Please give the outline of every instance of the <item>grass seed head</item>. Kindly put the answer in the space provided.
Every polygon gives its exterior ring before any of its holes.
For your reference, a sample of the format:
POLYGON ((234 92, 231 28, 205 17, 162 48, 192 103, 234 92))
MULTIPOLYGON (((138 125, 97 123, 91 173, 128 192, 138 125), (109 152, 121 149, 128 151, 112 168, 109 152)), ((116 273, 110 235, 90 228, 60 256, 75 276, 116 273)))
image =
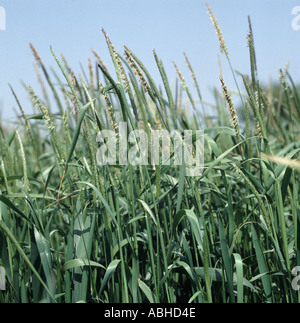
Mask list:
POLYGON ((224 95, 228 106, 228 109, 230 113, 232 125, 234 129, 239 142, 241 142, 239 127, 238 117, 235 109, 234 104, 226 86, 226 85, 222 77, 220 77, 221 84, 223 92, 224 95))
POLYGON ((224 52, 228 59, 229 57, 229 56, 226 44, 221 30, 219 26, 218 22, 213 13, 208 3, 206 1, 206 5, 209 11, 210 17, 210 18, 215 29, 215 31, 218 37, 220 46, 220 49, 223 54, 224 52))

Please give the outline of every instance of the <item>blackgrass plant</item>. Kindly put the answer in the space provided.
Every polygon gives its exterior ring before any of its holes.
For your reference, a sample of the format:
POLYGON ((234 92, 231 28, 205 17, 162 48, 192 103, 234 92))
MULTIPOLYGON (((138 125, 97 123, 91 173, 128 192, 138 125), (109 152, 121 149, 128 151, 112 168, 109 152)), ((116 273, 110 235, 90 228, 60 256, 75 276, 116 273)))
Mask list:
MULTIPOLYGON (((241 102, 244 124, 240 124, 230 91, 222 75, 215 94, 218 116, 210 116, 188 57, 184 54, 199 97, 194 99, 179 67, 174 63, 179 79, 174 90, 170 84, 158 53, 153 53, 164 87, 157 86, 144 65, 128 47, 124 46, 124 56, 116 51, 107 34, 103 31, 115 70, 110 72, 94 49, 96 63, 89 59, 87 74, 76 76, 63 56, 59 58, 52 47, 51 51, 58 68, 48 72, 34 47, 30 45, 38 67, 38 76, 43 89, 41 98, 32 88, 27 87, 34 110, 33 115, 26 115, 12 87, 12 92, 21 113, 17 124, 12 128, 0 123, 0 264, 6 272, 6 290, 0 292, 0 302, 42 302, 65 303, 77 302, 120 303, 212 303, 244 303, 255 302, 298 303, 300 294, 293 284, 293 268, 300 264, 300 248, 299 161, 300 94, 287 69, 279 71, 279 95, 274 96, 264 90, 257 77, 255 53, 251 24, 249 19, 248 43, 250 56, 250 77, 242 75, 246 95, 238 91, 241 102), (98 165, 96 158, 98 132, 104 129, 114 130, 118 149, 123 149, 119 143, 119 122, 127 122, 128 130, 144 129, 150 138, 152 130, 192 130, 203 129, 205 141, 203 174, 196 177, 186 176, 186 164, 174 166, 172 153, 170 164, 146 165, 98 165), (185 93, 190 109, 184 103, 185 93), (43 78, 49 86, 48 94, 43 78)), ((227 47, 220 28, 209 6, 207 6, 223 52, 232 70, 227 47)))

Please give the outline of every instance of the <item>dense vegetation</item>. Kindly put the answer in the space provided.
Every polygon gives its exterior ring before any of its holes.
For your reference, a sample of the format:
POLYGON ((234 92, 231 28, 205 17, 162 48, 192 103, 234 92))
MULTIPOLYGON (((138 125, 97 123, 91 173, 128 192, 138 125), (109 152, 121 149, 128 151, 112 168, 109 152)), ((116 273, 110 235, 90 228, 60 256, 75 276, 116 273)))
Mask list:
MULTIPOLYGON (((28 88, 35 114, 26 116, 13 90, 20 113, 19 123, 12 128, 2 123, 0 129, 0 265, 6 270, 6 291, 0 291, 0 302, 178 302, 298 302, 300 294, 292 286, 292 269, 300 262, 299 207, 299 155, 300 95, 287 69, 280 70, 276 94, 261 86, 257 77, 253 39, 251 29, 248 35, 250 76, 231 74, 242 79, 244 86, 243 92, 237 87, 239 110, 243 115, 243 125, 239 121, 232 97, 222 76, 215 92, 214 115, 209 114, 190 63, 186 57, 198 97, 194 98, 179 69, 174 63, 179 81, 175 90, 170 85, 161 60, 154 51, 154 57, 162 79, 162 87, 155 84, 146 68, 130 49, 124 46, 125 59, 116 52, 107 34, 103 31, 115 68, 115 72, 109 72, 95 51, 96 65, 91 60, 86 74, 75 76, 65 58, 59 59, 51 48, 58 68, 50 74, 33 46, 31 48, 39 68, 38 73, 43 92, 39 97, 33 88, 28 88), (127 122, 129 130, 144 129, 149 135, 153 129, 204 130, 205 149, 203 174, 195 177, 186 176, 186 165, 100 165, 96 158, 97 147, 96 134, 103 129, 112 129, 118 138, 118 125, 121 120, 127 122)), ((223 51, 231 68, 228 51, 216 20, 210 10, 211 17, 223 51)))

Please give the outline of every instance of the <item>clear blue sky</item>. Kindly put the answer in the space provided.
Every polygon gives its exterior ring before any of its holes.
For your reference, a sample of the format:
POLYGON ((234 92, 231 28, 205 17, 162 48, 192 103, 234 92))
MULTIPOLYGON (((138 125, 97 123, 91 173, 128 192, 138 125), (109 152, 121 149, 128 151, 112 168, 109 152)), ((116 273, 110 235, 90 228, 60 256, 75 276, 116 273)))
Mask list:
MULTIPOLYGON (((0 0, 0 5, 6 9, 6 31, 0 31, 0 106, 2 110, 2 118, 11 118, 15 115, 13 109, 16 105, 7 83, 12 85, 27 113, 32 113, 31 105, 20 81, 32 86, 38 94, 42 93, 33 67, 34 60, 28 45, 33 43, 47 68, 51 66, 59 72, 50 50, 51 44, 56 54, 63 53, 75 73, 80 72, 80 62, 86 68, 89 57, 94 58, 90 48, 95 48, 105 62, 110 66, 110 59, 100 27, 103 26, 118 51, 122 53, 122 44, 127 45, 140 59, 154 76, 155 80, 160 81, 152 52, 154 48, 163 61, 170 81, 176 77, 172 61, 176 62, 192 88, 193 84, 182 53, 186 52, 191 62, 199 82, 204 99, 210 100, 210 88, 219 85, 218 57, 220 53, 218 40, 210 20, 204 1, 199 0, 72 0, 0 0)), ((209 3, 221 27, 229 52, 233 68, 243 73, 249 74, 249 60, 246 36, 248 31, 247 15, 250 15, 254 34, 259 78, 266 83, 271 78, 278 81, 278 69, 290 61, 290 72, 296 81, 300 82, 300 30, 296 31, 292 29, 292 8, 300 4, 300 0, 253 0, 249 1, 233 0, 210 0, 209 3)), ((220 55, 226 83, 233 89, 235 89, 225 56, 220 55)))

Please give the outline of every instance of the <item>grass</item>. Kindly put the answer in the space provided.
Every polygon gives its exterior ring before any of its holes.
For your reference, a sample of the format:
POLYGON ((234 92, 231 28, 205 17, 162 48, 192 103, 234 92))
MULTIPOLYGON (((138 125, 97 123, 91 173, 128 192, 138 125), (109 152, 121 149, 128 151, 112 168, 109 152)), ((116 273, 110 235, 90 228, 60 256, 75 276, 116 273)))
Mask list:
MULTIPOLYGON (((12 93, 20 110, 19 122, 11 127, 1 122, 0 143, 0 264, 6 271, 6 291, 0 291, 0 303, 72 302, 123 303, 188 303, 246 303, 255 302, 298 303, 300 293, 292 288, 293 268, 300 264, 299 215, 299 154, 300 94, 287 70, 280 70, 276 94, 262 87, 257 77, 253 37, 249 19, 250 31, 248 37, 250 64, 250 77, 242 75, 245 95, 237 88, 241 107, 235 108, 231 94, 222 76, 215 92, 215 115, 209 115, 190 61, 184 53, 199 98, 194 98, 178 66, 174 63, 179 79, 177 90, 172 89, 158 54, 153 53, 164 87, 155 84, 148 70, 129 48, 124 46, 125 59, 117 53, 107 34, 103 31, 115 70, 111 73, 95 51, 95 67, 90 59, 87 74, 75 76, 64 57, 59 58, 50 48, 60 74, 53 70, 49 74, 32 43, 30 46, 42 75, 38 74, 44 94, 38 97, 34 89, 27 87, 35 114, 26 115, 12 87, 12 93), (198 177, 186 177, 186 165, 120 165, 98 165, 96 157, 98 146, 96 138, 100 130, 111 129, 119 139, 118 123, 128 122, 128 130, 144 129, 149 136, 153 130, 191 130, 204 129, 205 145, 204 172, 198 177), (238 112, 245 122, 239 123, 238 112)), ((215 17, 208 8, 221 45, 235 78, 224 39, 215 17)))

